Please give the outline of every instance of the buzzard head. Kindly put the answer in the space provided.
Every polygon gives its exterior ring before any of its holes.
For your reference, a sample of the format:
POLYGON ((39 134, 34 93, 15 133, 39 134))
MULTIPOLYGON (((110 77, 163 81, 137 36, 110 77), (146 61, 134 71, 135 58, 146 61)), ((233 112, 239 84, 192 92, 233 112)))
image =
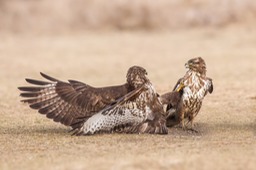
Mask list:
POLYGON ((127 73, 127 83, 132 86, 132 87, 137 88, 149 81, 147 77, 146 78, 147 72, 144 68, 143 68, 139 66, 134 66, 130 67, 127 73))
POLYGON ((205 61, 200 57, 196 57, 198 58, 194 58, 189 60, 188 61, 185 65, 185 67, 189 69, 190 70, 192 70, 201 74, 201 75, 205 75, 206 73, 206 66, 205 61))

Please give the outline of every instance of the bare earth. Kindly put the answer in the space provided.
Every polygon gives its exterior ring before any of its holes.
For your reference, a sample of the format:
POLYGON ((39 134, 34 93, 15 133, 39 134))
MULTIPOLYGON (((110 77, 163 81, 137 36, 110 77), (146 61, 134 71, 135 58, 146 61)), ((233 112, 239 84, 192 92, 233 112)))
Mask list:
POLYGON ((157 32, 85 33, 68 34, 60 36, 54 35, 16 35, 10 34, 0 35, 0 79, 1 83, 0 92, 0 169, 111 169, 115 170, 122 169, 188 169, 192 170, 199 169, 244 169, 251 170, 256 169, 256 94, 255 90, 256 80, 256 30, 251 28, 224 28, 220 30, 213 29, 166 32, 157 32), (20 98, 17 86, 26 85, 24 78, 40 78, 39 73, 41 71, 63 80, 76 79, 94 86, 104 86, 124 83, 127 69, 133 65, 141 65, 147 69, 151 80, 160 94, 172 89, 179 77, 185 74, 184 64, 188 59, 201 55, 206 61, 208 69, 207 75, 213 78, 214 86, 214 93, 205 97, 202 109, 195 120, 199 134, 185 132, 178 128, 170 129, 169 135, 136 135, 112 134, 76 137, 69 134, 69 128, 51 121, 19 102, 20 98))

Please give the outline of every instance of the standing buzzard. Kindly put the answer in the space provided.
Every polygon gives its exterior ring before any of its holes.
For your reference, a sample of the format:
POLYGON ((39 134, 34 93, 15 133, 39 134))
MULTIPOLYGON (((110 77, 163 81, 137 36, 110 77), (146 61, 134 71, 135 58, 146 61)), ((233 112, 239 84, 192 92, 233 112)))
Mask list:
POLYGON ((137 66, 132 66, 127 73, 127 81, 124 85, 96 88, 88 85, 84 83, 72 80, 68 82, 64 82, 51 77, 42 73, 40 74, 49 81, 43 81, 31 79, 26 79, 27 82, 37 86, 23 87, 18 88, 22 91, 20 95, 25 98, 22 102, 28 103, 32 109, 36 109, 39 113, 44 114, 49 118, 68 126, 72 127, 76 134, 92 134, 100 132, 120 131, 130 133, 167 133, 165 125, 165 121, 162 117, 163 109, 161 110, 161 105, 158 100, 157 95, 152 85, 146 76, 147 72, 144 68, 137 66))
POLYGON ((167 105, 167 112, 169 112, 169 115, 166 121, 167 127, 171 127, 181 122, 182 128, 190 130, 195 131, 193 121, 195 117, 198 113, 202 105, 202 101, 207 93, 212 93, 213 89, 213 84, 211 78, 206 77, 206 66, 205 62, 201 57, 197 57, 189 60, 185 65, 188 70, 183 78, 179 79, 176 85, 172 91, 179 91, 174 102, 167 105), (188 121, 185 125, 185 119, 188 119, 188 121), (190 123, 190 127, 187 127, 188 123, 190 123))

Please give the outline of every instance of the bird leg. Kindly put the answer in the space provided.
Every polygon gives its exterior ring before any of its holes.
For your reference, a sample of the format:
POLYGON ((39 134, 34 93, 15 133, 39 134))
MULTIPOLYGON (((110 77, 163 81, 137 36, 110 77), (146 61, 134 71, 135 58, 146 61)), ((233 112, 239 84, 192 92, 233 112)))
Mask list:
POLYGON ((190 118, 190 121, 189 119, 186 125, 187 128, 188 123, 190 123, 190 127, 185 129, 193 132, 198 133, 200 132, 196 130, 195 130, 194 126, 195 126, 193 122, 194 118, 195 117, 190 118))
POLYGON ((183 131, 184 130, 186 130, 186 127, 184 117, 184 112, 182 112, 180 116, 182 116, 180 118, 183 131))

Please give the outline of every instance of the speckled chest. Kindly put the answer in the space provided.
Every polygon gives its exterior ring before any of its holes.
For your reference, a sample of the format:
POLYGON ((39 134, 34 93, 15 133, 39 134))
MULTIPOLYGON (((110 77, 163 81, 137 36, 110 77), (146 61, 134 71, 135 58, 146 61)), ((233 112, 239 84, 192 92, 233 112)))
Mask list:
POLYGON ((183 90, 183 102, 185 106, 193 110, 197 108, 200 108, 204 97, 206 94, 209 86, 209 82, 203 77, 199 74, 195 72, 189 72, 185 79, 184 78, 184 82, 183 82, 185 86, 183 90))

